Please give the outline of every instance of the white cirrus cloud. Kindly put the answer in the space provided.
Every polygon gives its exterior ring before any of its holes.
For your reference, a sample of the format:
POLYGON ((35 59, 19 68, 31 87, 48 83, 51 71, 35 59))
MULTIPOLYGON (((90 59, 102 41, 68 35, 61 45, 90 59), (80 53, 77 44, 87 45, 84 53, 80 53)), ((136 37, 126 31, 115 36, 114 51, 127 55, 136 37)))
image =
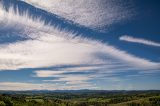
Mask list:
POLYGON ((66 71, 60 71, 46 70, 41 70, 33 72, 36 74, 35 77, 55 77, 59 76, 65 72, 66 71))
POLYGON ((149 40, 141 38, 136 38, 131 36, 125 35, 123 37, 122 35, 119 39, 123 41, 131 42, 140 44, 147 45, 151 46, 160 47, 160 43, 149 40))
POLYGON ((117 82, 121 80, 117 78, 112 76, 114 73, 124 71, 133 70, 146 71, 151 71, 160 69, 160 64, 157 62, 153 62, 147 59, 141 58, 128 53, 113 46, 95 40, 84 38, 79 35, 79 37, 75 37, 76 34, 71 32, 64 29, 49 25, 46 25, 44 21, 39 18, 38 19, 31 16, 27 13, 19 14, 18 9, 16 12, 10 7, 8 11, 4 11, 3 6, 0 6, 0 27, 0 32, 3 32, 4 36, 7 33, 13 33, 29 39, 12 43, 4 44, 0 44, 0 70, 18 70, 24 68, 45 68, 57 66, 62 65, 87 65, 82 67, 74 67, 64 68, 57 70, 42 70, 34 71, 34 75, 30 77, 42 77, 40 78, 49 77, 57 77, 57 79, 49 80, 45 80, 41 83, 37 83, 29 82, 31 83, 19 82, 0 82, 0 90, 33 90, 31 89, 41 90, 72 89, 85 89, 89 88, 92 89, 96 89, 96 85, 95 85, 89 81, 97 79, 111 80, 117 82), (92 74, 69 74, 69 72, 88 72, 92 71, 97 72, 92 74))
POLYGON ((121 21, 125 19, 127 19, 131 17, 133 12, 133 7, 131 1, 125 2, 122 0, 81 0, 40 0, 21 0, 23 1, 33 5, 37 7, 48 11, 57 15, 61 17, 79 24, 82 25, 93 28, 97 28, 110 25, 121 21))
POLYGON ((94 85, 86 84, 78 84, 80 85, 76 84, 72 84, 68 85, 70 84, 66 85, 57 83, 52 84, 54 83, 41 83, 25 82, 0 82, 0 90, 13 90, 11 91, 15 90, 17 91, 18 89, 18 91, 33 90, 76 90, 80 88, 84 89, 88 88, 95 89, 97 88, 93 86, 94 85))
MULTIPOLYGON (((73 85, 71 86, 75 85, 74 86, 78 85, 82 85, 82 84, 87 86, 88 85, 95 87, 93 86, 95 86, 93 82, 92 84, 90 81, 96 78, 96 77, 92 75, 79 74, 75 75, 77 74, 67 74, 61 73, 59 74, 55 74, 53 75, 52 73, 52 76, 50 75, 47 76, 50 77, 54 77, 52 78, 56 77, 56 79, 50 80, 51 79, 47 80, 43 80, 43 82, 52 83, 56 83, 56 82, 60 83, 64 83, 66 85, 70 85, 68 86, 73 85)), ((36 71, 36 77, 43 77, 42 72, 42 71, 38 71, 36 71)), ((48 73, 47 71, 43 71, 44 72, 44 73, 48 73)), ((55 72, 54 70, 53 72, 55 72)))
POLYGON ((7 11, 4 10, 2 6, 0 6, 0 25, 2 26, 0 29, 2 32, 7 29, 7 33, 10 33, 14 32, 14 34, 19 34, 23 37, 32 38, 24 41, 20 41, 15 43, 5 44, 0 44, 0 70, 6 70, 10 69, 11 70, 15 69, 15 70, 23 68, 35 68, 50 67, 58 65, 66 65, 89 64, 111 64, 115 67, 119 64, 112 64, 116 61, 120 64, 125 64, 126 66, 124 69, 128 66, 129 67, 134 67, 147 70, 152 69, 159 69, 159 63, 153 62, 149 60, 137 57, 126 52, 118 49, 110 45, 101 43, 102 42, 81 37, 73 37, 76 35, 70 31, 62 30, 57 27, 46 25, 43 20, 39 19, 35 19, 26 12, 26 13, 20 15, 18 11, 16 12, 11 8, 7 11), (102 59, 99 55, 103 55, 107 59, 102 59))

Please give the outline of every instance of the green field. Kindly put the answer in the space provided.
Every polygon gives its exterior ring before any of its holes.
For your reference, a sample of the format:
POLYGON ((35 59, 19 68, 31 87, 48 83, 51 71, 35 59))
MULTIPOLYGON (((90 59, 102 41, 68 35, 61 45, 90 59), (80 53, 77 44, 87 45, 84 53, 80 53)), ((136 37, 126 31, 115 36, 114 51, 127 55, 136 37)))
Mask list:
POLYGON ((0 106, 160 106, 160 91, 94 91, 84 90, 82 91, 13 91, 0 91, 0 106))

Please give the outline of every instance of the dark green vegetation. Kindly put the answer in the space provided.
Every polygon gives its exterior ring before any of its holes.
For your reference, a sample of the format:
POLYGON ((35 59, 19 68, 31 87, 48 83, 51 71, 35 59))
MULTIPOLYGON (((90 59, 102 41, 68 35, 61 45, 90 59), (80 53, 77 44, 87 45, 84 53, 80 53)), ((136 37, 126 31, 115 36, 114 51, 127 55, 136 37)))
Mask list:
POLYGON ((160 106, 160 91, 100 91, 81 90, 77 91, 0 91, 0 106, 160 106))

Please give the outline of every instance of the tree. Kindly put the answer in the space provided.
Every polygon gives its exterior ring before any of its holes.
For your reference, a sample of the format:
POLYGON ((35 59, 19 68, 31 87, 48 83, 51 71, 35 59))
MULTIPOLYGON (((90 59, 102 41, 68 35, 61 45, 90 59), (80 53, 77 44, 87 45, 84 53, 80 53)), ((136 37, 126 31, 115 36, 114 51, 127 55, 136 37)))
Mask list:
POLYGON ((6 106, 6 104, 2 101, 0 101, 0 106, 6 106))

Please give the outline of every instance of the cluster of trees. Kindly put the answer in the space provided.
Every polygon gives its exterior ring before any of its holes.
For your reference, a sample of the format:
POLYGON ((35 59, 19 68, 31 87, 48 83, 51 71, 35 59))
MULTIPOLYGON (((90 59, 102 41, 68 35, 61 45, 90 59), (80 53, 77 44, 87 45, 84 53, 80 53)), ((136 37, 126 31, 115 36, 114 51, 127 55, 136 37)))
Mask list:
POLYGON ((126 102, 132 100, 134 100, 134 98, 130 97, 116 97, 118 98, 114 98, 110 99, 109 103, 112 104, 121 103, 122 102, 126 102))
POLYGON ((139 101, 128 103, 128 106, 160 106, 160 97, 159 96, 157 97, 158 96, 147 99, 149 100, 139 101))
POLYGON ((145 102, 140 103, 134 102, 130 102, 132 103, 128 103, 128 106, 153 106, 149 103, 145 103, 145 102))
POLYGON ((149 98, 149 100, 152 105, 153 106, 160 106, 160 97, 151 97, 153 98, 149 98))
POLYGON ((11 98, 6 95, 2 95, 4 96, 0 95, 0 106, 13 106, 13 101, 12 103, 11 98))

